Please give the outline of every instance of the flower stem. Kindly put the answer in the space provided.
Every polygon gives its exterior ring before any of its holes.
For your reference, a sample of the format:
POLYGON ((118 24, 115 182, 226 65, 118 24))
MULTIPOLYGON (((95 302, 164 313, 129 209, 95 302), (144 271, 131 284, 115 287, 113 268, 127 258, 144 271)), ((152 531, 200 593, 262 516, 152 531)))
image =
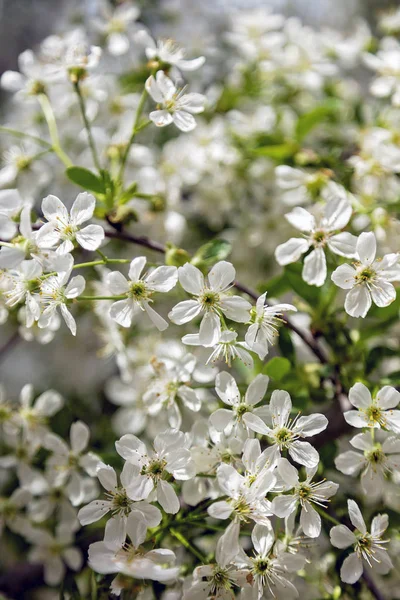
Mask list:
POLYGON ((141 116, 147 97, 147 92, 145 87, 142 92, 136 112, 134 123, 131 135, 122 157, 119 171, 118 176, 119 181, 122 181, 127 159, 136 134, 147 126, 152 121, 146 121, 139 126, 139 123, 141 116))
POLYGON ((104 258, 100 260, 97 260, 84 263, 78 263, 71 268, 76 269, 90 267, 101 265, 104 265, 110 263, 114 263, 125 264, 131 262, 129 259, 111 259, 104 256, 104 258))
POLYGON ((29 139, 44 147, 49 151, 53 150, 52 146, 46 141, 36 136, 23 132, 11 128, 0 126, 0 133, 3 133, 11 135, 15 137, 29 139))
POLYGON ((40 104, 46 121, 48 126, 50 137, 52 142, 52 146, 53 150, 64 164, 67 167, 71 167, 73 163, 62 149, 60 144, 57 126, 53 110, 46 94, 38 94, 38 100, 40 104))
POLYGON ((321 516, 335 525, 341 525, 340 521, 339 521, 335 518, 332 516, 326 511, 320 507, 314 504, 313 505, 313 506, 315 509, 321 516))
POLYGON ((201 552, 194 546, 190 543, 184 535, 179 532, 174 528, 170 528, 170 532, 173 537, 174 537, 188 550, 199 560, 203 563, 205 563, 205 559, 201 552))
POLYGON ((93 137, 90 124, 86 114, 86 110, 83 96, 81 90, 79 80, 73 84, 77 95, 80 109, 85 128, 87 133, 88 139, 89 144, 96 169, 100 172, 101 171, 101 167, 95 143, 93 137))

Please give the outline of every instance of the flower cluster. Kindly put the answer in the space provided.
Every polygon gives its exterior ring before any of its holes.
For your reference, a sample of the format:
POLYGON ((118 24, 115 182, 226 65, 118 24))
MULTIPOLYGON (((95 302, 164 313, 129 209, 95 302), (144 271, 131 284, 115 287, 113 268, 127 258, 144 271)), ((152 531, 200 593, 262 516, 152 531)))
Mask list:
MULTIPOLYGON (((94 2, 89 32, 83 26, 46 38, 35 51, 27 50, 19 57, 19 72, 5 71, 0 86, 11 94, 0 140, 6 146, 0 166, 0 308, 2 380, 7 384, 0 391, 0 521, 5 543, 26 562, 43 564, 45 584, 63 597, 101 600, 107 594, 140 600, 251 600, 305 598, 365 598, 381 586, 395 599, 399 584, 397 513, 400 509, 400 376, 398 321, 400 302, 395 285, 400 279, 400 247, 399 50, 400 12, 381 17, 382 40, 374 38, 367 24, 359 21, 350 37, 328 29, 322 33, 263 8, 233 12, 224 33, 180 36, 194 43, 188 51, 169 38, 154 39, 146 21, 153 7, 141 10, 136 2, 94 2), (366 92, 352 76, 363 63, 375 72, 366 92), (8 396, 22 372, 33 375, 16 402, 8 396), (9 357, 19 343, 18 369, 9 357)), ((40 584, 29 573, 23 593, 40 584)), ((11 591, 8 571, 0 580, 11 591)))

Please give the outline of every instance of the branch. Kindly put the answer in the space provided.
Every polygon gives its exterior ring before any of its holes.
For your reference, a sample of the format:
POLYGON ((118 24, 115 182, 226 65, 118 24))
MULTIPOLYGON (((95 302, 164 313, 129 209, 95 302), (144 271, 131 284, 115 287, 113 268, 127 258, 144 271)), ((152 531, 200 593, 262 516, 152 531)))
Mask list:
MULTIPOLYGON (((107 238, 130 242, 142 246, 159 253, 166 253, 166 247, 158 242, 152 240, 144 236, 137 236, 121 232, 106 232, 105 234, 107 238)), ((285 318, 285 324, 292 332, 296 333, 309 348, 322 364, 328 364, 329 362, 327 357, 320 347, 317 341, 311 338, 304 332, 294 325, 289 318, 285 318)), ((238 281, 234 281, 234 287, 247 295, 256 301, 259 296, 257 293, 238 281)))

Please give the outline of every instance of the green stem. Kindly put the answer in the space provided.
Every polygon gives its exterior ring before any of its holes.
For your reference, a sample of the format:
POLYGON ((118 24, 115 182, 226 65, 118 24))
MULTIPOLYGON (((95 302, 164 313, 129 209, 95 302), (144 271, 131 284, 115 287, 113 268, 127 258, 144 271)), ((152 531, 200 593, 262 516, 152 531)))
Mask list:
POLYGON ((132 262, 128 259, 112 259, 105 257, 101 260, 92 261, 84 263, 78 263, 71 268, 76 269, 90 267, 112 263, 126 264, 132 262))
POLYGON ((122 181, 127 159, 136 134, 150 123, 150 121, 145 122, 139 126, 139 123, 144 106, 146 101, 147 95, 146 87, 142 92, 136 112, 133 128, 132 132, 127 145, 123 154, 119 171, 118 176, 119 181, 122 181))
POLYGON ((29 139, 46 148, 50 151, 54 148, 47 142, 36 136, 19 131, 11 128, 0 126, 0 133, 8 134, 14 136, 14 137, 25 138, 29 139))
POLYGON ((79 80, 73 84, 78 97, 79 106, 84 124, 87 134, 89 144, 96 169, 100 172, 101 171, 101 167, 97 151, 91 130, 91 126, 87 117, 86 112, 84 100, 81 90, 79 80))
POLYGON ((54 151, 66 167, 71 167, 73 163, 62 149, 60 144, 57 126, 53 110, 49 101, 48 97, 44 94, 38 94, 38 100, 40 104, 46 121, 48 126, 50 136, 52 143, 52 147, 54 151))
POLYGON ((335 525, 341 525, 341 524, 337 519, 332 516, 326 511, 317 505, 313 504, 313 506, 316 510, 321 516, 335 525))
POLYGON ((179 532, 175 529, 174 528, 170 528, 170 532, 173 537, 174 537, 201 562, 204 564, 205 563, 205 559, 201 552, 194 546, 179 532))

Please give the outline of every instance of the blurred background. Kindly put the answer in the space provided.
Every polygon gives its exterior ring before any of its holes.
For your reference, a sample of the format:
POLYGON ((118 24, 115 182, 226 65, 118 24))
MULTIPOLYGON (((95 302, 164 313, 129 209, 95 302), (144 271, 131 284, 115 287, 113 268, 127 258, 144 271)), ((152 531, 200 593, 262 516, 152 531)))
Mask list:
MULTIPOLYGON (((209 35, 213 40, 225 31, 231 13, 236 10, 263 7, 290 16, 299 17, 304 23, 319 29, 328 27, 351 35, 352 29, 359 18, 367 20, 373 31, 377 13, 397 4, 387 0, 268 0, 168 0, 146 0, 142 4, 142 21, 151 27, 155 35, 173 37, 185 46, 190 39, 190 46, 196 49, 196 39, 204 41, 209 35)), ((64 338, 62 346, 56 343, 45 346, 17 341, 12 337, 13 329, 2 326, 0 347, 6 346, 6 352, 0 354, 0 378, 11 395, 16 395, 21 387, 21 370, 24 382, 31 382, 41 390, 44 380, 48 387, 53 386, 70 394, 97 394, 92 388, 94 380, 104 380, 115 371, 115 363, 96 359, 96 338, 91 333, 92 323, 83 319, 76 340, 67 334, 64 338)), ((101 9, 101 0, 0 0, 0 74, 8 69, 16 69, 18 55, 27 48, 32 48, 47 36, 70 28, 71 24, 85 22, 89 30, 91 21, 101 9)), ((6 103, 6 93, 0 92, 0 109, 3 114, 6 103)))

